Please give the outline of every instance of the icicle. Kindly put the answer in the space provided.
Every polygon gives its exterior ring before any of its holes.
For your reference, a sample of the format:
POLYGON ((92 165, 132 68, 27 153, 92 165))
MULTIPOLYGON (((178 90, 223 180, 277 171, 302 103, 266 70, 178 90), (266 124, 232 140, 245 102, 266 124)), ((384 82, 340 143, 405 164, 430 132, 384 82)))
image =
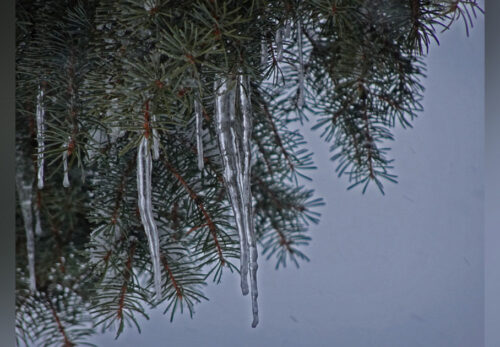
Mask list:
POLYGON ((251 147, 252 125, 252 115, 250 95, 251 95, 248 77, 239 76, 240 100, 243 122, 242 121, 243 134, 242 138, 243 160, 243 173, 241 179, 241 185, 244 203, 245 230, 249 251, 249 266, 252 302, 252 306, 253 318, 252 327, 256 327, 258 323, 258 308, 257 299, 258 295, 257 280, 257 271, 258 267, 257 260, 257 252, 253 221, 251 186, 251 147))
POLYGON ((242 214, 243 208, 243 202, 238 180, 237 175, 241 173, 241 163, 235 146, 237 139, 234 138, 235 133, 233 128, 233 124, 231 112, 234 112, 234 91, 228 90, 228 82, 225 80, 220 81, 216 79, 215 84, 215 117, 216 127, 222 159, 224 166, 224 177, 226 186, 234 214, 240 242, 240 265, 241 287, 243 295, 247 295, 249 291, 248 284, 248 246, 244 229, 244 219, 242 214))
POLYGON ((303 55, 302 48, 303 50, 302 41, 301 24, 300 19, 297 24, 297 31, 298 39, 297 37, 299 56, 299 91, 297 104, 298 108, 302 108, 304 104, 304 72, 303 59, 303 55))
MULTIPOLYGON (((63 168, 64 172, 63 185, 67 189, 70 185, 68 173, 68 148, 69 142, 64 144, 64 150, 62 154, 63 160, 63 168)), ((71 140, 72 139, 68 140, 71 141, 71 140)))
POLYGON ((285 30, 284 39, 288 39, 290 38, 291 30, 291 20, 287 20, 285 30))
POLYGON ((283 31, 282 28, 279 28, 276 33, 275 39, 276 43, 276 47, 277 61, 280 62, 282 61, 283 55, 283 50, 282 31, 283 31))
POLYGON ((138 200, 138 205, 142 223, 147 237, 153 265, 154 283, 156 294, 156 299, 159 299, 161 295, 161 275, 159 237, 157 227, 154 219, 152 205, 152 189, 151 185, 152 167, 152 163, 151 154, 148 148, 148 140, 144 137, 140 143, 137 155, 137 178, 138 200))
POLYGON ((37 151, 38 153, 37 158, 38 174, 37 172, 38 184, 38 188, 43 190, 44 184, 44 168, 45 134, 44 136, 45 128, 45 111, 43 103, 44 92, 40 85, 39 87, 37 98, 36 116, 37 128, 37 138, 38 146, 37 151))
POLYGON ((258 310, 257 299, 258 295, 257 284, 257 252, 253 221, 250 174, 251 174, 251 149, 252 115, 250 97, 250 86, 247 78, 240 75, 237 81, 239 89, 239 103, 241 111, 241 117, 237 116, 235 108, 236 88, 229 89, 227 81, 216 81, 215 119, 220 148, 224 166, 224 174, 225 182, 235 217, 236 225, 239 233, 241 257, 240 261, 241 283, 243 295, 249 294, 248 277, 250 271, 250 286, 252 301, 253 320, 252 327, 258 325, 258 310))
POLYGON ((261 43, 261 65, 264 66, 266 65, 268 56, 268 53, 265 38, 261 43))
POLYGON ((30 290, 34 292, 36 291, 35 264, 35 239, 33 229, 32 199, 32 185, 23 181, 22 173, 18 167, 16 177, 16 183, 19 201, 20 205, 25 228, 26 238, 27 256, 28 260, 29 282, 30 290))
POLYGON ((157 123, 156 116, 153 112, 152 119, 152 138, 153 144, 152 142, 153 148, 153 159, 158 160, 160 155, 159 137, 157 129, 157 123))
POLYGON ((204 166, 203 140, 202 135, 202 108, 200 103, 196 100, 195 99, 194 105, 196 121, 196 135, 197 145, 198 163, 198 167, 200 171, 203 170, 204 166))

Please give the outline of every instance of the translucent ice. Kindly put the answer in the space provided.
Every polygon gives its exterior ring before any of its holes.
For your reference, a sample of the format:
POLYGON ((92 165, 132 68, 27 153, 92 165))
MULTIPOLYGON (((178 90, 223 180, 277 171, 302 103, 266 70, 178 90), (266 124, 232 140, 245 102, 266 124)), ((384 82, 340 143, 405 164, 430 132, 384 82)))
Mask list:
POLYGON ((200 171, 203 170, 204 166, 203 139, 202 134, 202 108, 200 103, 196 100, 195 99, 194 105, 196 121, 196 137, 197 143, 198 167, 200 171))
POLYGON ((161 278, 160 255, 160 247, 158 231, 154 218, 152 204, 152 189, 151 185, 152 173, 152 160, 150 151, 148 147, 148 140, 144 137, 142 139, 138 149, 137 158, 137 178, 138 200, 138 205, 142 223, 147 237, 153 266, 154 283, 156 294, 156 298, 159 299, 161 295, 161 278))
POLYGON ((45 111, 43 103, 44 94, 44 90, 39 86, 37 98, 36 114, 37 134, 37 140, 38 144, 37 149, 38 154, 37 157, 37 163, 38 171, 37 175, 38 181, 38 188, 41 189, 44 187, 44 168, 45 136, 45 111))

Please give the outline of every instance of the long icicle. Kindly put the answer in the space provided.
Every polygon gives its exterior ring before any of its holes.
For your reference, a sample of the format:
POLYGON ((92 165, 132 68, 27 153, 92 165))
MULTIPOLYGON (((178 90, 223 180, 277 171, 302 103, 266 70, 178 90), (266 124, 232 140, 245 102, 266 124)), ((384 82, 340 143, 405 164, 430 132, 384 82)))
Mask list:
POLYGON ((249 291, 248 284, 248 246, 244 229, 245 222, 242 214, 243 208, 243 201, 240 193, 239 184, 237 176, 238 172, 238 164, 241 168, 241 162, 238 163, 235 145, 235 140, 233 135, 232 126, 231 112, 234 112, 234 90, 229 90, 227 80, 220 80, 216 79, 214 87, 215 91, 215 117, 216 127, 221 155, 224 167, 224 179, 232 207, 239 236, 240 244, 240 266, 241 288, 243 295, 247 295, 249 291))
POLYGON ((24 181, 22 171, 17 167, 16 181, 17 191, 20 205, 25 228, 27 256, 28 260, 29 284, 30 290, 34 292, 36 291, 35 262, 35 238, 33 230, 32 194, 32 185, 29 183, 24 181))
POLYGON ((258 306, 257 299, 258 295, 257 278, 257 271, 258 267, 257 260, 258 255, 256 245, 256 240, 254 231, 252 207, 251 180, 251 147, 252 125, 251 94, 249 80, 248 76, 239 75, 240 100, 240 104, 243 118, 242 127, 243 134, 242 138, 243 160, 242 192, 244 197, 245 231, 249 249, 249 263, 253 318, 252 327, 256 327, 259 321, 258 314, 258 306))
POLYGON ((297 103, 298 108, 302 108, 304 104, 304 75, 303 54, 302 35, 301 22, 302 21, 298 20, 297 25, 297 40, 298 44, 299 62, 299 91, 297 103))
POLYGON ((154 283, 157 301, 161 296, 161 278, 160 255, 160 248, 159 237, 157 227, 154 219, 152 207, 152 189, 151 185, 152 167, 152 160, 150 151, 148 147, 148 138, 142 137, 137 154, 137 178, 138 200, 138 205, 142 223, 147 237, 153 266, 154 283))
POLYGON ((198 170, 202 171, 204 167, 204 155, 203 148, 202 125, 202 109, 201 105, 198 100, 194 100, 194 104, 196 123, 196 131, 197 149, 198 170))
POLYGON ((44 185, 44 165, 45 157, 44 159, 45 145, 45 111, 43 103, 44 93, 43 87, 39 86, 37 98, 36 114, 37 134, 37 140, 38 144, 37 149, 37 165, 38 169, 37 176, 38 184, 38 189, 43 189, 44 185))

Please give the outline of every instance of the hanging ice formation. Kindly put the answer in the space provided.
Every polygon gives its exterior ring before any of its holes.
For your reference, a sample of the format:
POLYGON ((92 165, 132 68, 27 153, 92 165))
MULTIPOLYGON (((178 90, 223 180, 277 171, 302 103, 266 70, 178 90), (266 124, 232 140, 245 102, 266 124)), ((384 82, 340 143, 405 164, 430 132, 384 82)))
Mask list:
POLYGON ((41 189, 44 187, 44 168, 45 134, 45 111, 43 103, 44 92, 43 88, 39 87, 37 98, 36 114, 37 132, 37 140, 38 144, 37 151, 37 161, 38 173, 37 171, 38 188, 41 189))
POLYGON ((276 49, 277 61, 280 62, 282 61, 283 55, 283 30, 284 29, 280 28, 278 29, 277 29, 275 37, 276 45, 276 49))
POLYGON ((258 325, 258 310, 257 299, 258 295, 257 284, 257 252, 254 232, 250 183, 250 174, 251 152, 250 142, 252 128, 250 94, 248 78, 240 75, 237 81, 239 92, 239 101, 241 112, 241 118, 236 114, 235 109, 236 96, 237 92, 236 88, 229 88, 228 81, 224 79, 215 81, 215 119, 219 145, 224 167, 224 179, 234 214, 240 241, 240 262, 241 288, 244 296, 249 292, 247 277, 250 269, 250 275, 253 318, 252 327, 258 325))
POLYGON ((18 167, 16 177, 16 186, 23 219, 25 228, 27 256, 28 260, 29 284, 30 290, 34 292, 36 291, 35 264, 35 239, 33 229, 32 197, 32 185, 28 182, 24 181, 22 172, 18 167))
MULTIPOLYGON (((69 149, 68 147, 70 142, 66 142, 64 146, 64 150, 62 154, 63 162, 63 168, 64 172, 63 185, 67 189, 70 185, 68 171, 68 153, 69 149)), ((71 141, 71 138, 68 140, 71 141)))
POLYGON ((302 108, 304 104, 304 75, 303 54, 302 35, 301 24, 300 19, 297 24, 297 37, 298 47, 299 61, 298 74, 299 82, 298 80, 299 86, 298 97, 297 104, 298 108, 302 108))
POLYGON ((203 170, 204 166, 203 140, 202 133, 202 107, 199 101, 195 100, 194 104, 196 123, 196 137, 197 143, 198 167, 200 171, 203 170))
POLYGON ((138 205, 142 223, 147 237, 153 265, 154 287, 155 285, 156 298, 159 299, 161 295, 161 277, 159 236, 155 220, 154 220, 152 204, 152 189, 151 185, 152 171, 152 160, 150 151, 148 147, 148 139, 144 136, 140 143, 137 155, 137 178, 138 200, 138 205))

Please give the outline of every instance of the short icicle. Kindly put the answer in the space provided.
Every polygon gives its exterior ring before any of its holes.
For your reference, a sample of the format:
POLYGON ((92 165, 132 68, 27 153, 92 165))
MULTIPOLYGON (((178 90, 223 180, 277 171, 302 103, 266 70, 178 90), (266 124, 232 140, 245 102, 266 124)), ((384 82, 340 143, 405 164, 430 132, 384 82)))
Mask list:
POLYGON ((201 172, 202 171, 204 167, 204 155, 203 148, 202 125, 202 107, 199 101, 195 99, 194 104, 194 106, 196 122, 196 132, 197 148, 197 152, 198 168, 201 172))
POLYGON ((300 19, 297 24, 297 40, 298 44, 299 64, 299 68, 298 66, 299 72, 299 87, 297 104, 298 108, 302 108, 304 104, 304 71, 303 56, 302 33, 301 24, 300 19))
POLYGON ((28 262, 29 282, 29 287, 32 292, 36 291, 35 262, 35 238, 33 228, 32 194, 32 185, 29 183, 23 180, 23 176, 22 172, 18 167, 16 177, 16 186, 23 219, 25 228, 26 240, 26 246, 28 262))
POLYGON ((67 189, 70 185, 68 170, 68 155, 69 147, 68 149, 69 143, 69 142, 64 144, 64 150, 62 154, 63 162, 64 177, 63 178, 63 186, 67 189))
POLYGON ((144 136, 140 143, 137 154, 137 178, 138 200, 138 205, 142 223, 147 237, 153 266, 154 283, 157 301, 161 296, 161 278, 160 255, 160 247, 158 231, 153 215, 152 200, 152 189, 151 185, 152 171, 152 159, 150 151, 148 147, 148 139, 144 136))
POLYGON ((38 144, 37 149, 37 168, 38 166, 37 178, 38 184, 37 182, 38 189, 43 189, 44 185, 44 164, 45 160, 44 156, 45 148, 45 109, 43 104, 44 92, 43 87, 39 86, 37 98, 36 114, 37 134, 37 140, 38 144))
POLYGON ((258 253, 257 251, 253 220, 252 205, 251 182, 251 147, 252 125, 251 95, 249 79, 248 76, 239 75, 240 103, 243 118, 242 125, 243 136, 242 137, 243 159, 242 192, 244 203, 245 230, 249 251, 249 258, 250 286, 252 301, 252 306, 253 318, 252 327, 256 327, 259 321, 258 314, 258 306, 257 299, 258 295, 257 278, 257 271, 258 267, 257 260, 258 253))
POLYGON ((235 138, 235 130, 231 113, 235 111, 235 96, 234 89, 230 90, 226 79, 216 79, 214 87, 215 91, 215 116, 216 128, 221 155, 224 167, 223 176, 232 207, 239 236, 240 246, 240 265, 241 287, 243 295, 249 294, 248 281, 248 245, 244 226, 245 224, 243 213, 244 207, 243 196, 241 195, 238 175, 242 174, 241 163, 237 151, 236 144, 239 138, 235 138))

